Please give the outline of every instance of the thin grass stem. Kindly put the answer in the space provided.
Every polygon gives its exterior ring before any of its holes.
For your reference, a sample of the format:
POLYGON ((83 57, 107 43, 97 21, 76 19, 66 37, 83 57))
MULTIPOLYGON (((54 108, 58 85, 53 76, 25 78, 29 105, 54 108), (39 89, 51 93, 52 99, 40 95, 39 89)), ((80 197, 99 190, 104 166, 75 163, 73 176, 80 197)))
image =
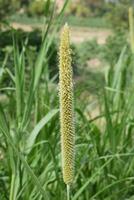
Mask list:
POLYGON ((70 185, 67 184, 67 200, 71 200, 70 193, 70 185))

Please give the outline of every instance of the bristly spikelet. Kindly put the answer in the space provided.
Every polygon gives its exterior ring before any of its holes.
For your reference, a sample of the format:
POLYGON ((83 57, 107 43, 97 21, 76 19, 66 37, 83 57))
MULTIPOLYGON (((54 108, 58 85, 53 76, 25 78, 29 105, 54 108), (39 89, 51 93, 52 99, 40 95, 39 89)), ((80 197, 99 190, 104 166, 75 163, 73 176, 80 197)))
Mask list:
POLYGON ((62 162, 62 169, 64 182, 68 185, 72 183, 73 182, 74 174, 74 156, 75 134, 74 123, 73 102, 73 86, 72 77, 71 56, 70 42, 69 35, 69 28, 67 24, 64 25, 61 35, 60 49, 59 52, 59 86, 60 106, 60 114, 61 142, 62 162))

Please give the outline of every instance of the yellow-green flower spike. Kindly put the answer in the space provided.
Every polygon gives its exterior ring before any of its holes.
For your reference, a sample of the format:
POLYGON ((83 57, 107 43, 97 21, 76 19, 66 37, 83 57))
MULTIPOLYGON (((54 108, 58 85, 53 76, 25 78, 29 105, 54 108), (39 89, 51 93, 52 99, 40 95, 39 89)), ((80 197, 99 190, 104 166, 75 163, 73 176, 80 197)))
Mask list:
POLYGON ((72 76, 71 55, 70 43, 69 34, 69 28, 67 24, 64 25, 61 35, 60 49, 59 52, 59 86, 60 106, 60 114, 61 142, 62 162, 62 169, 64 182, 68 185, 69 185, 73 182, 74 176, 74 155, 75 149, 74 151, 75 141, 75 133, 74 122, 73 101, 73 85, 72 76))

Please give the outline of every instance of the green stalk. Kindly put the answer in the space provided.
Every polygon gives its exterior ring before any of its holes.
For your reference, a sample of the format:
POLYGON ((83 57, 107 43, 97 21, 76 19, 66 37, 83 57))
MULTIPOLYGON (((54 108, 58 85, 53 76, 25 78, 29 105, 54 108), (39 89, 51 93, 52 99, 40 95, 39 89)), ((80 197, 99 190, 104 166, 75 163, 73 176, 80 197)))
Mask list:
POLYGON ((70 185, 67 184, 67 200, 70 200, 70 185))
POLYGON ((10 194, 9 200, 15 200, 14 196, 15 182, 15 175, 16 174, 12 173, 11 183, 10 194))
POLYGON ((134 27, 133 14, 133 9, 131 6, 129 9, 129 26, 130 40, 130 44, 132 52, 133 54, 134 52, 134 27))

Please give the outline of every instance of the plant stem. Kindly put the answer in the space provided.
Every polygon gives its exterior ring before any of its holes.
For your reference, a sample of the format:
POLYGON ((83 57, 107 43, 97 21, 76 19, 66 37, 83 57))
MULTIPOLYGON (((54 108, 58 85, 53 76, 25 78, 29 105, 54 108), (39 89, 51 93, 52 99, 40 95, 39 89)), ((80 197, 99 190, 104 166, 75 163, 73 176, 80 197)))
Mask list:
POLYGON ((14 200, 14 195, 15 181, 15 174, 13 172, 11 180, 11 184, 10 195, 9 200, 14 200))
POLYGON ((134 24, 133 17, 133 9, 131 6, 129 9, 129 25, 130 39, 130 44, 132 52, 133 54, 134 52, 134 26, 133 22, 134 24))
POLYGON ((70 185, 67 184, 67 200, 71 200, 70 197, 70 185))

